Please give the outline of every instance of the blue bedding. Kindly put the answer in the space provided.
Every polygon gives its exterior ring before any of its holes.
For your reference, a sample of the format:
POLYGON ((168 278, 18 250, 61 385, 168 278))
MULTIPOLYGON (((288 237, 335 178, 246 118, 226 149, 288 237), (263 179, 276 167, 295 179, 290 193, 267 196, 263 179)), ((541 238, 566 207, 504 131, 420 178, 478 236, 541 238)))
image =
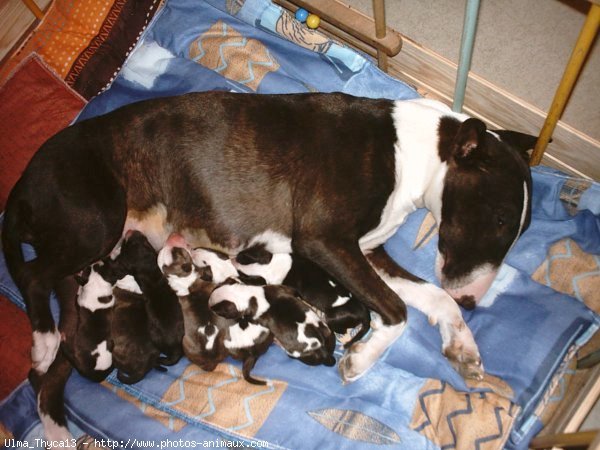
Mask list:
MULTIPOLYGON (((164 373, 155 371, 135 385, 122 385, 113 374, 100 385, 73 374, 68 382, 65 397, 70 428, 76 436, 84 433, 107 440, 104 446, 141 447, 150 440, 157 446, 203 447, 207 442, 254 447, 302 449, 323 448, 379 448, 383 445, 405 450, 449 448, 498 448, 525 449, 530 438, 541 428, 543 409, 576 352, 600 326, 600 317, 587 307, 600 278, 600 184, 574 179, 544 167, 533 169, 533 223, 508 256, 498 278, 478 309, 462 312, 478 343, 486 372, 485 380, 464 382, 442 355, 440 334, 420 312, 410 308, 407 330, 367 375, 352 384, 342 385, 336 367, 310 367, 290 358, 275 345, 258 362, 253 373, 268 380, 267 386, 254 386, 243 381, 239 362, 228 360, 209 374, 184 359, 164 373)), ((292 18, 267 0, 167 0, 108 89, 89 103, 78 120, 102 114, 128 103, 148 98, 208 90, 267 93, 340 91, 359 96, 411 99, 419 96, 413 88, 380 72, 368 58, 320 35, 294 36, 303 46, 286 39, 292 18)), ((410 259, 413 273, 435 283, 434 264, 437 233, 431 214, 418 209, 386 244, 386 251, 397 261, 410 259)), ((0 404, 0 421, 16 438, 34 443, 41 434, 32 388, 26 382, 0 404)), ((0 255, 0 292, 20 306, 24 306, 0 255)))

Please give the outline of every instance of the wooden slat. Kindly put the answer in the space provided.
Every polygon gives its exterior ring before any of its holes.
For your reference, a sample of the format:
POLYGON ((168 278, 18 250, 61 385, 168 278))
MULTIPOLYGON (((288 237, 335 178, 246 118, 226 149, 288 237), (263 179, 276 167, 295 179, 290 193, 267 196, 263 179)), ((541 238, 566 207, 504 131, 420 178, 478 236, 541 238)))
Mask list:
MULTIPOLYGON (((600 393, 600 364, 591 368, 577 370, 570 380, 564 391, 563 399, 570 399, 567 401, 561 401, 550 419, 545 425, 539 436, 551 435, 561 433, 568 433, 578 431, 596 402, 600 393)), ((596 332, 592 338, 579 350, 578 355, 579 358, 592 352, 600 346, 600 332, 596 332)))
POLYGON ((380 39, 376 37, 375 24, 374 20, 353 8, 336 0, 293 0, 292 2, 283 0, 274 0, 274 2, 289 9, 292 3, 294 12, 297 6, 317 15, 323 20, 331 24, 347 33, 376 48, 382 50, 389 56, 393 56, 399 53, 402 47, 402 37, 398 32, 389 27, 386 28, 386 33, 384 37, 380 39))
POLYGON ((564 448, 579 447, 586 447, 592 443, 599 432, 597 431, 590 431, 571 433, 551 435, 534 438, 529 444, 529 448, 534 449, 543 449, 550 448, 555 446, 564 448))
MULTIPOLYGON (((3 61, 24 37, 29 33, 36 22, 36 18, 21 0, 8 0, 0 2, 0 61, 3 61)), ((37 4, 44 9, 50 2, 50 0, 37 0, 37 4)))

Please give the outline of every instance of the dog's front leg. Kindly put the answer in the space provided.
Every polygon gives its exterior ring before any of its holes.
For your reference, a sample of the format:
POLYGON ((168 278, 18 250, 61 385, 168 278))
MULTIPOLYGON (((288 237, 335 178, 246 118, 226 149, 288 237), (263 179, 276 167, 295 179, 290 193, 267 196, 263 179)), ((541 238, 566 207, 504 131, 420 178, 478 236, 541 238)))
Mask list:
POLYGON ((425 313, 432 325, 439 324, 442 341, 442 351, 456 370, 465 378, 482 379, 483 375, 483 368, 479 352, 471 331, 463 319, 460 309, 454 300, 443 289, 414 276, 397 265, 385 251, 383 247, 378 247, 372 252, 368 254, 367 258, 384 281, 409 305, 425 313))
POLYGON ((378 313, 381 318, 381 322, 373 331, 367 340, 355 343, 346 352, 339 362, 339 371, 344 382, 351 382, 361 377, 367 370, 371 368, 387 348, 401 335, 406 323, 406 306, 394 291, 378 276, 365 257, 356 242, 326 238, 294 241, 294 251, 318 264, 331 275, 345 286, 351 293, 368 307, 378 313))

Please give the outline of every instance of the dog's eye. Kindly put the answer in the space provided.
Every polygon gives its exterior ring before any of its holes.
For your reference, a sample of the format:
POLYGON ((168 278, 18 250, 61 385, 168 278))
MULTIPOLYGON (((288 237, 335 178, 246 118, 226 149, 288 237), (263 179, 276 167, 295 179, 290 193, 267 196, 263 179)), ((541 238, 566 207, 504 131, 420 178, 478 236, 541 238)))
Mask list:
POLYGON ((497 216, 496 219, 497 224, 499 227, 503 227, 506 223, 506 221, 504 217, 502 216, 497 216))

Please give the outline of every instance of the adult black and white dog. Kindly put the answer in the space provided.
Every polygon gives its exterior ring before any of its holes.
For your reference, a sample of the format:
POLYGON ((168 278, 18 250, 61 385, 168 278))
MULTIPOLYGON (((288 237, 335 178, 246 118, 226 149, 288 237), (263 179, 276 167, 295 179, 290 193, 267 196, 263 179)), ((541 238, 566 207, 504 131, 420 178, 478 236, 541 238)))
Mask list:
POLYGON ((158 249, 172 231, 180 232, 191 245, 218 249, 231 255, 260 242, 272 253, 296 253, 318 264, 382 318, 367 340, 351 346, 339 363, 339 371, 346 382, 359 378, 401 333, 406 323, 406 303, 423 311, 440 326, 445 354, 463 375, 479 377, 483 373, 478 349, 453 297, 466 304, 476 303, 486 291, 508 250, 529 223, 531 178, 522 150, 530 148, 534 138, 511 132, 488 132, 482 121, 453 113, 444 105, 431 100, 395 101, 357 98, 341 94, 248 95, 212 92, 143 101, 69 127, 48 140, 33 158, 7 200, 2 240, 9 270, 25 300, 33 331, 33 377, 44 377, 53 362, 60 339, 49 309, 49 291, 69 292, 66 278, 110 253, 126 229, 140 229, 158 249), (443 290, 406 274, 384 252, 381 245, 394 234, 410 212, 421 207, 430 209, 439 225, 438 272, 443 290), (26 241, 35 247, 38 258, 25 263, 19 244, 26 241))

